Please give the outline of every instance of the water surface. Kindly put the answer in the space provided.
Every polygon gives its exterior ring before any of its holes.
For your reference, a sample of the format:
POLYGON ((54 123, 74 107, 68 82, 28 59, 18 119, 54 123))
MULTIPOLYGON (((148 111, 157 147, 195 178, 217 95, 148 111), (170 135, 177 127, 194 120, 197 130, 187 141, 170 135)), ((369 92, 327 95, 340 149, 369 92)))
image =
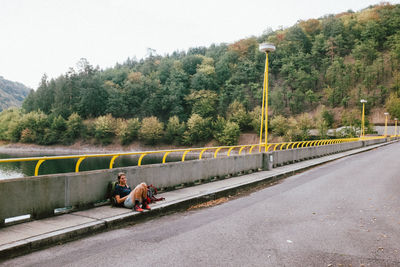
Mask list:
MULTIPOLYGON (((34 176, 34 172, 37 161, 24 161, 20 162, 0 163, 0 179, 5 179, 34 176)), ((39 169, 39 175, 62 173, 75 172, 75 168, 78 158, 74 159, 47 160, 42 163, 39 169)), ((79 168, 80 171, 85 171, 103 169, 108 169, 112 157, 88 158, 82 161, 79 168)), ((114 163, 113 168, 132 166, 137 166, 140 155, 136 155, 132 156, 121 156, 116 159, 114 163)), ((57 154, 21 153, 0 153, 0 159, 11 158, 25 158, 32 157, 55 156, 57 154)), ((158 155, 146 155, 142 161, 142 165, 160 163, 162 162, 162 154, 158 155)), ((181 154, 170 154, 167 158, 167 162, 180 161, 182 156, 181 154)), ((187 160, 194 159, 196 155, 188 156, 184 159, 187 160)))

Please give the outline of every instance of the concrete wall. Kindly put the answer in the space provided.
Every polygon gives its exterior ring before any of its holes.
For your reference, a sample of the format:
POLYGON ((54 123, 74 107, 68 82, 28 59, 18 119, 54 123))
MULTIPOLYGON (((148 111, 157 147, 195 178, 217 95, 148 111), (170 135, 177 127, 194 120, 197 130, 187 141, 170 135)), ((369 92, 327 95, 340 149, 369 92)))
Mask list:
POLYGON ((73 206, 79 208, 91 205, 105 199, 106 191, 108 182, 116 180, 117 174, 122 171, 126 173, 129 185, 134 186, 144 181, 149 184, 153 184, 159 187, 170 187, 186 183, 192 183, 198 180, 238 173, 263 168, 264 160, 264 154, 257 154, 233 156, 215 159, 208 159, 179 162, 120 168, 109 170, 101 170, 78 173, 71 173, 0 180, 0 225, 4 223, 4 219, 22 215, 30 214, 32 218, 40 218, 54 215, 54 209, 73 206))
POLYGON ((300 148, 288 150, 281 150, 272 152, 273 154, 273 167, 275 167, 300 161, 332 154, 349 150, 363 147, 365 144, 361 141, 353 142, 337 144, 327 145, 315 147, 310 147, 300 148))
POLYGON ((391 140, 396 140, 399 138, 397 137, 392 138, 388 137, 389 138, 383 138, 370 140, 362 141, 364 144, 364 146, 368 146, 378 144, 387 142, 391 140))

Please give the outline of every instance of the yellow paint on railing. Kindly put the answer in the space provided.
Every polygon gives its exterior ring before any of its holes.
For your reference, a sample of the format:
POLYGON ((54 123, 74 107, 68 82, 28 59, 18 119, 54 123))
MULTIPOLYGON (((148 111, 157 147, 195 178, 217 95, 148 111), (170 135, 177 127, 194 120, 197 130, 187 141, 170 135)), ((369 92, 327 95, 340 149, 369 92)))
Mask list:
POLYGON ((111 160, 110 162, 109 169, 112 169, 114 164, 115 159, 120 156, 118 155, 114 155, 111 160))
POLYGON ((35 167, 35 176, 38 176, 39 169, 40 165, 47 159, 43 159, 39 160, 35 167))
POLYGON ((300 148, 298 147, 304 142, 302 141, 298 143, 296 147, 296 148, 300 148))
POLYGON ((246 145, 244 147, 243 145, 240 149, 238 154, 241 155, 243 149, 245 149, 245 148, 250 146, 246 145))
MULTIPOLYGON (((81 163, 86 157, 87 156, 82 156, 84 157, 80 157, 76 164, 75 168, 75 172, 77 172, 78 174, 79 170, 79 167, 81 163)), ((35 176, 37 176, 36 174, 35 176)))
POLYGON ((209 148, 206 148, 202 150, 201 151, 199 155, 199 159, 203 159, 202 158, 203 153, 209 148))
POLYGON ((166 161, 166 159, 169 153, 171 153, 171 151, 167 151, 167 153, 166 151, 163 157, 162 162, 163 163, 167 162, 166 161))
POLYGON ((147 153, 143 153, 143 155, 142 153, 138 161, 138 166, 141 166, 142 159, 147 155, 147 153))
POLYGON ((276 143, 273 149, 273 151, 276 151, 276 149, 279 144, 278 142, 277 145, 276 143))
POLYGON ((182 158, 182 160, 180 161, 184 162, 185 160, 185 158, 188 152, 190 152, 190 150, 186 150, 183 155, 182 158))
POLYGON ((231 151, 235 148, 236 148, 238 147, 234 146, 230 148, 227 153, 227 156, 230 156, 231 151))
POLYGON ((249 151, 249 154, 251 154, 253 149, 254 149, 255 146, 259 146, 259 143, 258 145, 256 144, 257 145, 252 145, 249 151))
POLYGON ((219 147, 221 148, 217 148, 214 154, 214 158, 217 158, 217 155, 219 151, 223 148, 225 147, 219 147))

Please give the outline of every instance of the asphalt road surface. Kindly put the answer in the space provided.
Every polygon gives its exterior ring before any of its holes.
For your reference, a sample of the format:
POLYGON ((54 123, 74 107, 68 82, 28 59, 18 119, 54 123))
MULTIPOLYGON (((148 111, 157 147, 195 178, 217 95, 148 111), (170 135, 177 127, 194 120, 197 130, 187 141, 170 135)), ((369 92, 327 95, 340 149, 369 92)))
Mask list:
POLYGON ((283 180, 278 184, 216 206, 173 214, 128 227, 103 233, 13 259, 0 264, 6 266, 354 266, 400 266, 400 142, 332 162, 283 180))

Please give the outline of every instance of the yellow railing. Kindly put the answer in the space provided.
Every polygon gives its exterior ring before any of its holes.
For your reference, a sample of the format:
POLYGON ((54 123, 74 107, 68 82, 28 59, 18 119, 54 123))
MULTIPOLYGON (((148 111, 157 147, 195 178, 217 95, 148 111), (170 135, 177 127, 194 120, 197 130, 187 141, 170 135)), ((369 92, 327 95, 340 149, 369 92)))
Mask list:
POLYGON ((35 168, 34 175, 37 176, 39 172, 39 169, 42 163, 48 160, 69 159, 78 159, 78 160, 75 166, 75 172, 79 172, 79 168, 82 161, 88 158, 106 157, 110 157, 109 169, 112 169, 116 159, 121 156, 136 155, 140 155, 138 162, 138 166, 141 166, 143 158, 148 155, 155 154, 163 154, 162 163, 166 163, 167 156, 171 153, 182 153, 181 161, 183 162, 188 153, 200 152, 199 153, 198 159, 202 159, 205 152, 208 151, 213 152, 213 157, 217 158, 218 154, 221 150, 226 151, 226 155, 229 157, 236 148, 237 154, 241 155, 243 151, 247 151, 248 155, 252 153, 257 146, 260 151, 263 147, 265 152, 272 151, 318 146, 363 140, 376 139, 385 137, 380 136, 376 137, 351 138, 341 139, 332 139, 308 141, 288 142, 264 144, 241 145, 197 148, 189 148, 169 150, 151 151, 131 152, 123 153, 101 154, 76 155, 64 156, 39 157, 21 158, 0 159, 0 163, 33 161, 37 161, 35 168))

